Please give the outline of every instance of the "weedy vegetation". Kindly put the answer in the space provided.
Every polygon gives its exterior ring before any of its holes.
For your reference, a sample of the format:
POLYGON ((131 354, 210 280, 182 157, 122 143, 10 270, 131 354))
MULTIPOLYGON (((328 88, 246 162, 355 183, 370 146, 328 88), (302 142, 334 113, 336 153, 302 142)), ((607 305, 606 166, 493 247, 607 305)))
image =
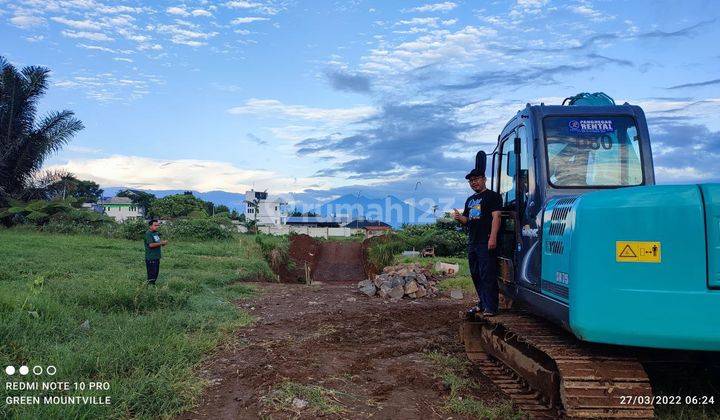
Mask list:
POLYGON ((443 409, 449 413, 485 419, 521 419, 526 417, 518 411, 508 402, 490 404, 479 400, 473 396, 473 391, 478 388, 478 384, 468 376, 469 363, 467 360, 434 351, 425 355, 437 368, 436 377, 442 380, 444 385, 450 391, 443 409))
MULTIPOLYGON (((31 229, 0 229, 0 288, 0 365, 57 366, 57 372, 53 377, 13 378, 26 381, 110 382, 110 391, 67 392, 63 395, 110 396, 111 405, 0 405, 0 418, 148 418, 169 417, 189 407, 198 397, 204 384, 197 374, 203 358, 234 330, 251 322, 251 317, 235 307, 233 301, 251 296, 254 288, 238 281, 270 277, 272 273, 254 240, 241 236, 219 241, 172 242, 163 252, 159 282, 155 287, 146 285, 143 242, 88 235, 42 234, 31 229)), ((39 391, 31 394, 3 389, 0 393, 3 403, 8 395, 61 395, 39 391)))
POLYGON ((304 410, 313 414, 319 415, 340 414, 344 412, 344 408, 337 398, 339 392, 334 390, 315 385, 306 385, 294 382, 287 381, 279 385, 265 400, 277 410, 290 411, 296 410, 293 405, 294 401, 300 400, 308 404, 304 410))

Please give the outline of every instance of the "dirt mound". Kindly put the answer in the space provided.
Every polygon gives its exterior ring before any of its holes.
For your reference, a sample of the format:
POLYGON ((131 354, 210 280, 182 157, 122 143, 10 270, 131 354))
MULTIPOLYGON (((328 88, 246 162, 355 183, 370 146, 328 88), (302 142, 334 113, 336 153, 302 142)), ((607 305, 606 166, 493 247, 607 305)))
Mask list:
POLYGON ((307 267, 312 280, 323 282, 356 282, 365 279, 364 261, 362 244, 358 242, 346 241, 322 241, 302 234, 290 236, 289 256, 291 263, 286 267, 273 267, 283 283, 301 283, 305 281, 307 267))
POLYGON ((272 268, 279 277, 281 282, 286 283, 300 283, 305 282, 305 270, 307 265, 311 273, 316 269, 320 248, 320 241, 317 240, 307 235, 302 234, 300 235, 292 235, 290 238, 289 254, 290 264, 284 265, 279 265, 273 264, 272 268))
POLYGON ((356 282, 364 279, 365 275, 363 264, 363 259, 362 244, 358 242, 338 241, 328 241, 322 243, 320 247, 320 257, 312 276, 313 280, 317 281, 326 282, 351 281, 356 282))

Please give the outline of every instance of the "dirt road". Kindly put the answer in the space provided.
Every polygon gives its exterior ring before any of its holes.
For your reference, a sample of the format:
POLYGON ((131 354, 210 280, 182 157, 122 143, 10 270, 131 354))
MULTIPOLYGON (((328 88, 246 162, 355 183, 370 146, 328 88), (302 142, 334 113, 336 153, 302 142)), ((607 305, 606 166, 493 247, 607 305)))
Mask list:
MULTIPOLYGON (((255 299, 237 303, 257 318, 254 324, 242 330, 209 360, 203 373, 214 384, 208 388, 196 409, 182 415, 181 419, 202 418, 243 419, 266 418, 314 418, 321 414, 329 418, 359 418, 390 419, 469 418, 444 409, 451 388, 447 381, 437 377, 440 370, 429 354, 442 354, 462 360, 464 355, 458 341, 458 311, 470 303, 445 298, 408 300, 393 303, 377 298, 369 298, 356 292, 354 285, 337 283, 308 286, 304 285, 256 283, 259 293, 255 299), (309 386, 335 410, 319 412, 310 407, 288 404, 294 391, 309 386)), ((476 381, 476 386, 469 387, 473 397, 489 405, 504 404, 505 399, 495 386, 472 369, 466 373, 476 381)))

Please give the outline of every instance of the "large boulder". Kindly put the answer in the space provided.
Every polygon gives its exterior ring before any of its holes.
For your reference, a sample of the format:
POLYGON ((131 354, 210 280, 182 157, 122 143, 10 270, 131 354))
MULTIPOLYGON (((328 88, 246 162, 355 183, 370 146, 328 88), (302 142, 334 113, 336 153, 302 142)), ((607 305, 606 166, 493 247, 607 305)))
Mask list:
POLYGON ((412 280, 405 284, 404 288, 405 294, 410 294, 414 293, 418 291, 418 284, 413 280, 412 280))
POLYGON ((387 281, 389 276, 386 274, 379 274, 381 275, 377 275, 373 281, 373 284, 377 287, 379 288, 381 285, 382 284, 387 281))
POLYGON ((398 285, 394 287, 387 293, 389 298, 394 300, 398 300, 402 298, 405 292, 404 293, 404 288, 402 285, 398 285))
POLYGON ((392 277, 388 282, 388 283, 392 289, 393 288, 399 286, 401 287, 404 286, 404 280, 401 278, 403 277, 392 277))
POLYGON ((416 275, 416 282, 421 285, 427 285, 428 282, 426 274, 420 273, 416 275))
POLYGON ((389 293, 392 288, 386 283, 385 283, 380 286, 380 287, 377 292, 378 296, 382 298, 384 298, 388 297, 389 293))
POLYGON ((377 290, 376 286, 375 285, 372 280, 363 280, 358 283, 358 287, 360 291, 368 296, 374 296, 377 290))

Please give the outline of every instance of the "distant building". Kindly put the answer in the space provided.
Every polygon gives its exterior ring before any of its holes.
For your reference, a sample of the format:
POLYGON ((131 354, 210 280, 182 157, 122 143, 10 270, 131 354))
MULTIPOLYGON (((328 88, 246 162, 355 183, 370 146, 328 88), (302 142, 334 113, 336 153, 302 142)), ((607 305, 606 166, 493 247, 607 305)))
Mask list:
POLYGON ((289 216, 286 221, 286 225, 297 226, 320 227, 344 227, 351 220, 346 217, 334 217, 312 216, 289 216))
POLYGON ((344 227, 355 229, 364 229, 366 237, 370 237, 383 235, 388 233, 393 229, 390 225, 381 221, 368 220, 364 219, 358 219, 346 224, 344 227))
POLYGON ((259 192, 252 190, 245 192, 245 202, 246 206, 245 214, 246 220, 250 221, 255 220, 258 226, 265 226, 272 225, 277 226, 284 225, 287 219, 286 211, 285 207, 287 203, 279 198, 270 197, 267 192, 259 192))
POLYGON ((85 202, 86 203, 82 203, 81 208, 91 211, 94 211, 100 213, 104 213, 104 209, 103 206, 97 203, 85 202))
POLYGON ((122 222, 128 219, 139 218, 144 217, 144 209, 141 207, 134 204, 130 198, 124 197, 117 197, 117 196, 109 199, 105 199, 98 202, 97 205, 102 208, 102 209, 107 216, 114 218, 117 222, 122 222))
POLYGON ((389 225, 385 225, 387 226, 367 226, 364 228, 365 232, 365 235, 367 238, 371 237, 384 235, 390 233, 392 229, 389 225))

